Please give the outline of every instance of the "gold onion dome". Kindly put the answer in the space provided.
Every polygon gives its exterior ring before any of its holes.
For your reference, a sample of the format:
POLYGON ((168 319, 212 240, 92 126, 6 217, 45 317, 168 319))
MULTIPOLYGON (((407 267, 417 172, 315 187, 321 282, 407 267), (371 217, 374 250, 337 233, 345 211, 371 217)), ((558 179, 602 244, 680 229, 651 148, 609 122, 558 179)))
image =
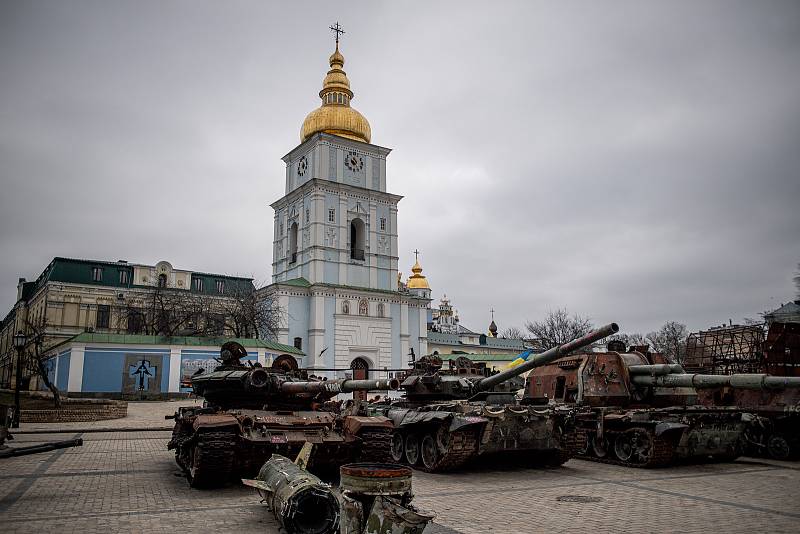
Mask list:
POLYGON ((371 138, 371 129, 369 123, 364 116, 349 105, 353 96, 347 76, 343 69, 344 57, 339 51, 337 43, 335 52, 329 58, 330 69, 325 78, 319 95, 322 100, 321 106, 309 113, 304 121, 301 131, 301 143, 316 133, 323 132, 363 142, 369 143, 371 138))
POLYGON ((417 260, 412 268, 413 273, 409 278, 407 284, 407 288, 412 289, 430 289, 429 283, 426 278, 422 273, 423 269, 422 268, 417 260))

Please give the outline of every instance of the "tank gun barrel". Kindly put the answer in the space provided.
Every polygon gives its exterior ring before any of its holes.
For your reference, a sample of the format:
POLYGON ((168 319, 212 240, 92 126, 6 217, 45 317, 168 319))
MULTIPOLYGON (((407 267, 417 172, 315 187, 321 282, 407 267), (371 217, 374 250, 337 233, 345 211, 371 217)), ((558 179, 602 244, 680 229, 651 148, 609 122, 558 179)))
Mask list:
POLYGON ((685 372, 683 368, 680 364, 654 364, 652 365, 632 365, 628 367, 628 370, 631 375, 667 375, 673 373, 683 373, 685 372))
POLYGON ((589 333, 582 337, 550 349, 542 353, 530 356, 526 361, 515 367, 482 379, 475 384, 475 391, 479 392, 488 390, 500 383, 522 374, 532 369, 549 363, 568 354, 573 351, 591 344, 619 331, 619 326, 615 323, 611 323, 589 333))
POLYGON ((730 387, 737 389, 774 390, 793 388, 800 388, 800 377, 786 377, 763 374, 704 375, 700 374, 674 373, 662 375, 649 375, 635 374, 631 378, 633 383, 640 386, 676 388, 682 387, 705 388, 730 387))
POLYGON ((390 379, 368 379, 364 380, 356 379, 341 379, 322 381, 295 381, 285 382, 280 385, 280 391, 283 393, 326 393, 332 395, 357 391, 363 391, 378 390, 382 391, 395 390, 399 389, 399 381, 394 378, 390 379))

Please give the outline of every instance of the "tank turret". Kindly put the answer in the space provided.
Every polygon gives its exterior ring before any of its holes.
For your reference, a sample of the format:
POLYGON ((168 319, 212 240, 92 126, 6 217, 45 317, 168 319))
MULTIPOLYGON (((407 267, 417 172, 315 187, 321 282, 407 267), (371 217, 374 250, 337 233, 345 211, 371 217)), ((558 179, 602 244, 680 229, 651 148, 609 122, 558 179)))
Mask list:
POLYGON ((402 377, 400 387, 405 393, 406 404, 463 399, 491 401, 493 403, 514 403, 514 392, 523 388, 524 380, 521 375, 537 367, 559 358, 572 351, 590 344, 618 331, 618 325, 611 323, 580 338, 542 353, 530 356, 525 362, 499 373, 493 373, 483 364, 475 363, 463 355, 449 362, 448 368, 443 368, 442 360, 437 356, 426 356, 416 361, 413 368, 402 377))
POLYGON ((387 461, 391 439, 392 422, 384 417, 356 417, 342 413, 337 402, 328 402, 341 393, 376 390, 381 391, 397 389, 400 383, 395 379, 352 380, 348 379, 324 379, 299 368, 296 359, 286 354, 277 357, 269 368, 251 362, 241 363, 247 352, 239 343, 229 342, 222 346, 219 359, 220 365, 210 372, 200 371, 191 377, 193 392, 206 400, 203 407, 181 407, 174 416, 175 426, 168 448, 175 450, 176 460, 193 486, 218 486, 236 477, 250 476, 274 454, 294 456, 307 441, 316 444, 317 452, 309 463, 312 469, 328 467, 351 461, 387 461))

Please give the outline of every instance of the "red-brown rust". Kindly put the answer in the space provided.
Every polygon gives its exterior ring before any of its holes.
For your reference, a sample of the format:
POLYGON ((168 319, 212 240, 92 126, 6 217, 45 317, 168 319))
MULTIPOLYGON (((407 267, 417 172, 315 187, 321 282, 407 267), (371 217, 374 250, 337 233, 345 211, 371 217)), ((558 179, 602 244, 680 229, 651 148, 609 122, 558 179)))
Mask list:
POLYGON ((395 464, 369 463, 356 463, 344 465, 340 467, 340 473, 348 476, 370 478, 379 478, 383 479, 392 478, 411 477, 412 471, 410 468, 395 464))

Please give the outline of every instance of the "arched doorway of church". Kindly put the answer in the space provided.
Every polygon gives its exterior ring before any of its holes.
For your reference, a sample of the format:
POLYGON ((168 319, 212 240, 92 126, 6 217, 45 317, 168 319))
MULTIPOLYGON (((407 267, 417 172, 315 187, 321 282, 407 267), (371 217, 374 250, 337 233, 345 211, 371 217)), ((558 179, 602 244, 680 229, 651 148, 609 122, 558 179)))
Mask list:
MULTIPOLYGON (((364 358, 357 357, 351 362, 350 367, 352 370, 352 375, 353 379, 359 379, 357 380, 367 379, 369 374, 369 364, 364 358)), ((357 391, 353 393, 353 399, 363 400, 367 400, 367 391, 357 391)))

